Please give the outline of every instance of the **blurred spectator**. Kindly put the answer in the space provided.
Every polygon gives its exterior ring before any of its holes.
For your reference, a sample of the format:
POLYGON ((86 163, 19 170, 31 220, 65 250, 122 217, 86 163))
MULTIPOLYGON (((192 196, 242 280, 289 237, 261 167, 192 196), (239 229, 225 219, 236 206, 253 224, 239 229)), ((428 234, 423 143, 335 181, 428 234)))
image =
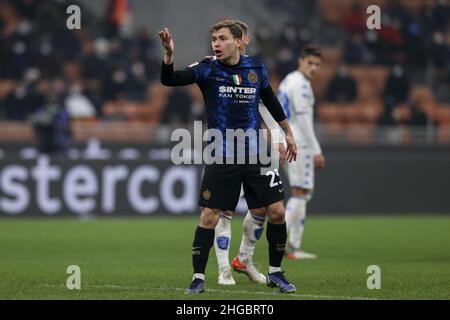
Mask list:
POLYGON ((21 84, 19 85, 15 85, 13 90, 11 90, 7 97, 0 103, 1 108, 4 109, 4 113, 7 120, 19 121, 23 121, 27 120, 28 116, 32 111, 31 98, 28 88, 21 84))
POLYGON ((175 124, 186 123, 190 122, 190 118, 192 102, 192 98, 187 92, 185 88, 175 88, 170 94, 162 116, 161 123, 168 124, 175 124))
POLYGON ((32 34, 32 26, 28 21, 19 15, 13 4, 8 1, 0 2, 0 58, 0 78, 20 79, 24 72, 30 61, 30 58, 33 54, 31 46, 32 34))
POLYGON ((361 6, 358 2, 355 2, 352 6, 351 10, 346 15, 343 20, 343 26, 346 31, 350 33, 361 33, 365 31, 367 27, 366 26, 366 19, 365 15, 361 6))
MULTIPOLYGON (((161 119, 161 123, 168 124, 192 123, 195 121, 207 121, 203 96, 199 88, 195 86, 189 86, 184 88, 174 88, 170 93, 164 107, 161 119)), ((158 107, 157 104, 153 103, 153 107, 158 107)), ((150 97, 150 101, 155 100, 150 97)), ((154 93, 154 89, 150 91, 154 93)))
POLYGON ((188 90, 192 99, 192 102, 190 110, 190 121, 207 121, 206 111, 205 109, 204 100, 201 92, 200 89, 195 86, 189 86, 188 90))
POLYGON ((408 104, 400 104, 391 109, 386 109, 385 112, 380 119, 379 124, 386 125, 398 125, 419 126, 423 126, 427 124, 427 118, 425 114, 421 111, 418 108, 415 104, 408 104))
POLYGON ((352 76, 348 73, 348 68, 344 65, 339 68, 338 71, 329 83, 326 93, 326 100, 330 102, 343 103, 350 103, 355 101, 357 93, 356 83, 352 76))
POLYGON ((108 35, 113 37, 120 36, 125 36, 129 35, 131 26, 131 19, 130 0, 109 0, 109 4, 107 12, 107 19, 108 35))
POLYGON ((410 90, 411 86, 411 82, 403 67, 399 65, 395 65, 391 70, 386 83, 384 91, 384 99, 385 107, 384 112, 379 121, 380 124, 387 125, 397 125, 401 124, 416 125, 426 125, 426 115, 419 110, 417 108, 409 99, 410 90))
MULTIPOLYGON (((163 123, 188 122, 206 117, 200 91, 190 87, 185 90, 165 91, 159 83, 160 61, 160 49, 149 31, 142 28, 131 35, 130 30, 132 0, 108 0, 107 23, 102 23, 83 6, 83 30, 70 31, 65 28, 67 2, 52 0, 0 0, 0 118, 23 121, 41 107, 56 79, 63 89, 60 95, 73 117, 114 117, 115 112, 125 115, 123 119, 145 119, 157 123, 161 117, 163 123), (114 112, 104 112, 103 108, 109 104, 118 105, 114 112), (147 112, 134 111, 143 105, 147 112), (133 108, 120 108, 131 104, 133 108)), ((380 94, 382 86, 374 82, 374 96, 363 95, 362 98, 377 100, 384 99, 386 112, 380 121, 384 123, 394 123, 401 118, 404 123, 420 123, 421 119, 408 102, 409 90, 415 83, 427 81, 441 101, 448 102, 450 63, 449 7, 448 0, 437 0, 425 3, 422 7, 397 0, 386 1, 382 11, 382 30, 366 30, 365 1, 355 0, 350 8, 337 4, 336 9, 346 8, 347 12, 342 12, 341 27, 346 33, 334 32, 336 43, 346 39, 343 55, 345 63, 353 65, 370 64, 379 67, 401 64, 412 76, 411 80, 405 73, 399 77, 398 67, 392 69, 383 94, 380 94), (395 115, 412 113, 409 117, 395 115)), ((330 45, 320 31, 323 22, 314 15, 301 20, 303 25, 299 25, 299 16, 316 10, 316 2, 312 0, 305 2, 291 1, 285 6, 279 6, 276 1, 266 1, 276 13, 285 10, 281 23, 284 27, 278 30, 265 25, 253 28, 255 39, 251 47, 263 57, 271 71, 271 84, 278 75, 282 77, 297 67, 297 54, 302 45, 313 40, 330 45), (312 39, 313 33, 319 39, 312 39)), ((326 99, 339 103, 348 103, 354 101, 357 95, 357 84, 349 75, 344 65, 329 82, 330 74, 342 63, 342 53, 325 57, 321 93, 326 99)), ((360 95, 368 84, 362 83, 358 86, 360 95)), ((330 1, 330 7, 336 3, 330 1)))
POLYGON ((427 54, 425 45, 427 41, 426 29, 419 13, 408 12, 403 18, 401 22, 401 33, 404 40, 403 50, 404 50, 408 58, 408 62, 410 66, 418 67, 423 68, 426 63, 427 54))
POLYGON ((39 152, 44 153, 52 153, 65 154, 69 149, 71 141, 70 120, 69 115, 61 102, 59 95, 60 90, 59 89, 60 85, 57 81, 52 84, 52 87, 44 102, 36 111, 33 115, 31 120, 35 131, 36 141, 39 152))
POLYGON ((448 0, 437 0, 437 1, 436 5, 432 11, 433 26, 434 30, 438 30, 444 32, 448 30, 449 25, 450 9, 450 5, 448 4, 448 0))
POLYGON ((263 52, 266 57, 270 58, 274 57, 276 53, 279 49, 279 45, 274 40, 273 42, 274 35, 273 31, 270 27, 262 25, 256 28, 255 33, 255 39, 259 46, 260 52, 263 52))
POLYGON ((434 65, 438 69, 442 69, 449 73, 450 69, 450 43, 446 43, 445 39, 445 35, 441 32, 435 32, 433 35, 433 41, 431 45, 431 59, 434 65))
POLYGON ((376 31, 377 30, 367 30, 364 34, 364 42, 365 46, 369 49, 370 55, 368 61, 370 63, 381 63, 381 60, 380 53, 382 53, 382 44, 379 35, 376 31))
POLYGON ((401 24, 398 19, 394 19, 388 14, 382 14, 382 28, 377 30, 378 37, 380 42, 377 53, 378 58, 377 62, 382 64, 386 64, 390 65, 397 60, 396 57, 401 50, 404 45, 404 38, 400 32, 401 24))
POLYGON ((385 10, 383 10, 383 12, 388 13, 392 19, 398 20, 401 22, 408 18, 408 12, 406 8, 401 2, 400 0, 389 0, 391 1, 387 1, 385 10))
POLYGON ((369 55, 368 49, 364 42, 364 38, 363 35, 359 33, 355 33, 350 36, 346 43, 345 48, 345 62, 349 64, 356 64, 366 62, 370 62, 371 58, 369 55))
POLYGON ((81 88, 77 85, 74 85, 69 88, 68 93, 64 100, 64 104, 70 117, 73 119, 84 119, 95 118, 96 114, 96 110, 95 107, 89 99, 81 92, 81 88))
POLYGON ((106 81, 104 88, 103 94, 106 100, 113 100, 118 99, 119 96, 123 96, 127 97, 127 88, 128 76, 125 71, 121 68, 117 68, 112 70, 111 74, 106 81))
POLYGON ((105 101, 102 92, 102 82, 97 80, 88 80, 86 81, 85 82, 85 86, 83 93, 86 97, 91 102, 95 109, 95 113, 98 117, 102 117, 103 115, 103 110, 102 108, 105 101))
POLYGON ((98 38, 94 40, 89 38, 82 42, 82 57, 81 59, 83 71, 83 76, 87 79, 93 79, 103 81, 108 78, 109 72, 108 58, 109 52, 109 44, 107 40, 103 38, 98 38))
POLYGON ((303 39, 301 35, 306 36, 305 31, 303 31, 302 35, 300 32, 300 28, 299 28, 293 24, 287 24, 283 29, 280 35, 280 38, 279 43, 283 44, 284 47, 289 47, 292 51, 297 52, 303 47, 304 43, 304 41, 307 41, 311 39, 303 39))
POLYGON ((391 70, 388 77, 385 88, 384 93, 384 99, 386 104, 390 105, 394 105, 407 102, 410 91, 411 86, 409 77, 405 72, 403 67, 399 65, 395 65, 391 70))
POLYGON ((279 77, 283 78, 289 73, 298 68, 298 54, 296 53, 288 47, 283 47, 285 48, 280 48, 280 49, 278 53, 276 63, 276 67, 277 73, 279 77))

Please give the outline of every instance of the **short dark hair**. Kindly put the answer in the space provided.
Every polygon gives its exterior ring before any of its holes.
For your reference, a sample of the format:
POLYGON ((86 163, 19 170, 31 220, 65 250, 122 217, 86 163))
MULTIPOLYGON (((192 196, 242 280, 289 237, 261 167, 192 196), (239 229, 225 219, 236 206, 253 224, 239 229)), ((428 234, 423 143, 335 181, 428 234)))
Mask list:
POLYGON ((315 56, 320 58, 323 59, 322 52, 320 47, 314 44, 308 44, 303 47, 301 51, 300 58, 304 58, 308 56, 315 56))
POLYGON ((247 24, 245 22, 238 20, 233 20, 233 22, 239 26, 241 28, 243 36, 248 34, 248 29, 249 29, 247 24))
POLYGON ((235 39, 238 38, 242 38, 243 34, 243 31, 240 26, 233 21, 231 20, 225 20, 216 23, 210 27, 210 31, 211 35, 214 32, 223 28, 228 28, 235 39))

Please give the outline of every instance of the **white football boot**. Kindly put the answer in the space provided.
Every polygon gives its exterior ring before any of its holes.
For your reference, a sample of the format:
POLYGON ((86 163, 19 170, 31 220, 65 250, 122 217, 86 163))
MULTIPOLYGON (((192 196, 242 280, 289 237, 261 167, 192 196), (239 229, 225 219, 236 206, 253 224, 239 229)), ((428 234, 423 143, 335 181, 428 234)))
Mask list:
POLYGON ((255 265, 251 262, 247 263, 248 264, 242 263, 239 259, 237 255, 232 261, 232 265, 233 269, 237 272, 246 274, 251 280, 257 283, 264 284, 266 284, 266 276, 259 271, 255 265))
POLYGON ((229 268, 225 268, 227 269, 224 269, 219 272, 218 283, 220 285, 235 285, 236 283, 232 275, 231 269, 229 268))

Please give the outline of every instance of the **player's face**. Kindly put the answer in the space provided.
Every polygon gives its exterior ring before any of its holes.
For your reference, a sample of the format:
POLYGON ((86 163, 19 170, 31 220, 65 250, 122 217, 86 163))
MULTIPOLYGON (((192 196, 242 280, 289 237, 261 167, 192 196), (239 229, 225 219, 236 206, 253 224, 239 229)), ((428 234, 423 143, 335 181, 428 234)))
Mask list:
POLYGON ((242 39, 235 39, 228 28, 222 28, 212 33, 212 48, 218 60, 227 60, 237 54, 242 46, 242 39))
POLYGON ((306 77, 310 79, 314 77, 316 75, 320 68, 322 63, 322 59, 319 57, 311 55, 305 57, 300 59, 300 70, 306 77))

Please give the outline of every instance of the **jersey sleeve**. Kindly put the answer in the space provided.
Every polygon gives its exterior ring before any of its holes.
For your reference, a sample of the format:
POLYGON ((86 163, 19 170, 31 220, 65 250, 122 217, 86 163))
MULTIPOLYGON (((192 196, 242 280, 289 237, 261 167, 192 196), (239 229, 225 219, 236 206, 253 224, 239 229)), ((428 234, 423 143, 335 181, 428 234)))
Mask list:
POLYGON ((261 100, 264 104, 276 122, 280 122, 286 119, 286 116, 284 112, 283 108, 274 93, 270 85, 270 83, 267 87, 260 90, 260 96, 261 100))
POLYGON ((191 70, 186 69, 178 71, 174 71, 173 63, 166 65, 163 60, 161 68, 161 77, 160 79, 162 84, 166 86, 182 86, 192 84, 195 82, 195 73, 191 70))
POLYGON ((308 149, 312 150, 315 155, 321 154, 322 152, 321 148, 315 133, 312 121, 312 117, 311 113, 313 112, 312 107, 310 104, 308 96, 312 94, 309 90, 307 86, 305 86, 300 82, 299 82, 289 88, 290 94, 289 93, 293 106, 293 110, 295 114, 293 115, 296 119, 300 130, 305 140, 308 149))
POLYGON ((181 70, 175 71, 174 70, 173 64, 166 65, 162 60, 161 77, 161 84, 168 86, 180 86, 189 85, 194 83, 198 83, 207 78, 210 70, 210 63, 211 59, 206 58, 200 62, 196 62, 181 70))
POLYGON ((274 119, 264 104, 260 103, 259 106, 259 111, 264 122, 271 133, 272 139, 274 143, 282 143, 283 141, 284 134, 282 130, 280 130, 280 128, 278 124, 274 119))
POLYGON ((264 89, 268 87, 270 83, 269 80, 269 72, 267 66, 264 62, 260 60, 261 66, 261 88, 264 89))
POLYGON ((199 62, 195 62, 190 65, 185 69, 194 71, 195 77, 195 82, 200 82, 203 80, 207 79, 211 69, 211 57, 206 57, 206 58, 199 62))

